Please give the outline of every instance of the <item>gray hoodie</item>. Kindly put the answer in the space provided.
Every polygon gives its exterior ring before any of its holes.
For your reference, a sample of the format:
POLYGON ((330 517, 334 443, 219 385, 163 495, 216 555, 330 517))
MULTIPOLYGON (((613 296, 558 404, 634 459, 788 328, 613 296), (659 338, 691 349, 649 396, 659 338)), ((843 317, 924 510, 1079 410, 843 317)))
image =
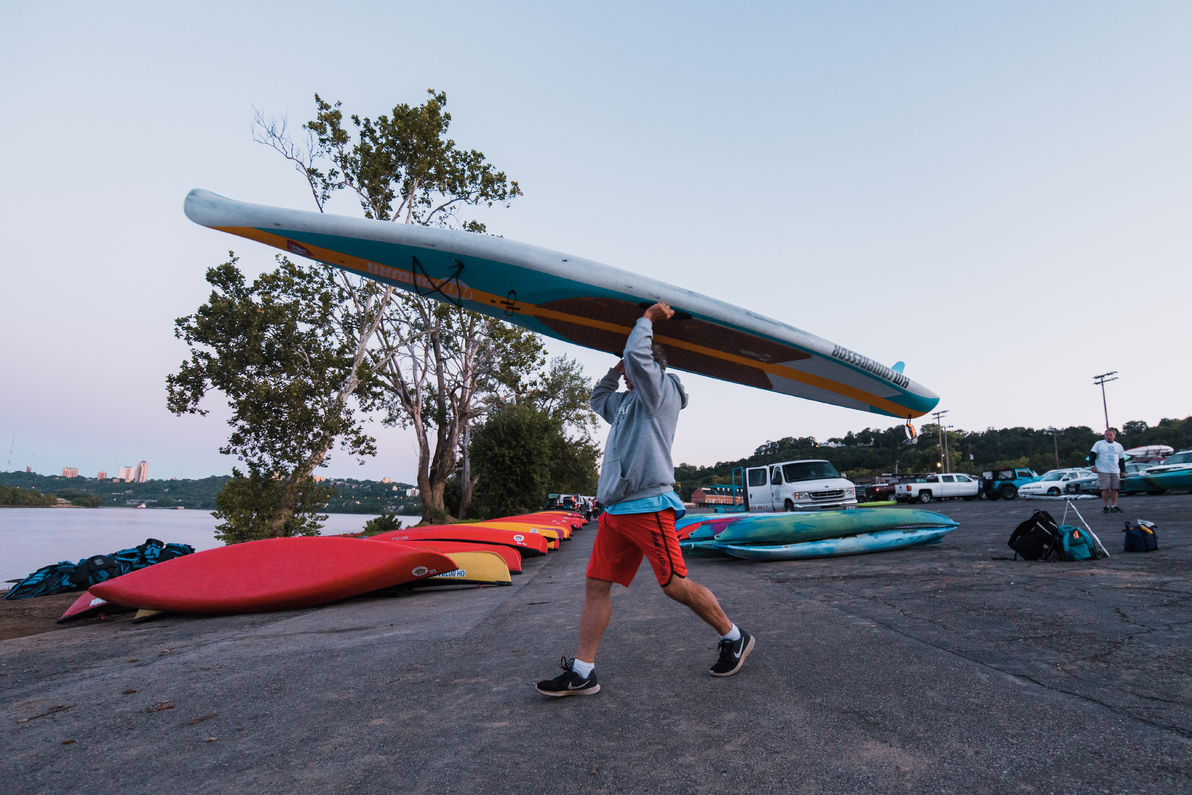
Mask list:
POLYGON ((653 329, 651 320, 639 318, 627 341, 623 356, 626 375, 635 388, 631 391, 617 392, 620 374, 615 367, 599 381, 590 398, 590 407, 612 425, 606 445, 596 498, 605 506, 661 495, 673 490, 674 474, 671 450, 679 413, 688 404, 688 397, 677 377, 662 370, 652 357, 653 329))

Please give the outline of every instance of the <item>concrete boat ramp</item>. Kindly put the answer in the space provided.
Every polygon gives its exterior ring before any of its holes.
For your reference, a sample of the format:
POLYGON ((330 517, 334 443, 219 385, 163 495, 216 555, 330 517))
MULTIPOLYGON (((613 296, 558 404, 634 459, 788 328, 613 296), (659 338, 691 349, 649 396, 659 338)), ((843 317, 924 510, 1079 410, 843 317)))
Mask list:
POLYGON ((629 591, 614 587, 614 616, 597 664, 603 692, 591 698, 546 699, 531 684, 556 673, 559 656, 573 654, 593 525, 546 558, 528 559, 513 586, 358 599, 314 610, 225 618, 170 617, 137 626, 124 616, 0 643, 3 790, 9 793, 315 792, 564 793, 726 792, 1188 793, 1192 780, 1192 495, 1124 498, 1125 515, 1102 516, 1098 500, 1076 503, 1114 556, 1092 564, 1011 561, 1005 542, 1014 526, 1040 506, 1061 517, 1063 502, 947 503, 935 508, 961 522, 939 545, 851 558, 765 564, 692 558, 691 577, 713 588, 731 618, 758 636, 758 647, 740 674, 723 680, 708 675, 717 639, 699 620, 664 597, 645 568, 629 591), (1160 550, 1149 554, 1120 554, 1122 518, 1144 518, 1158 523, 1160 550))

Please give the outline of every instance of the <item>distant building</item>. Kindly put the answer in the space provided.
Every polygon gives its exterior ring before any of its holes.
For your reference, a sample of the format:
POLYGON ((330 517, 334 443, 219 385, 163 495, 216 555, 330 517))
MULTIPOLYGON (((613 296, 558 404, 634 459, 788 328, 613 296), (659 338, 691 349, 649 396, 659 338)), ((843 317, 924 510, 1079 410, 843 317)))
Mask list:
POLYGON ((74 478, 78 477, 78 467, 68 467, 62 469, 62 477, 67 478, 74 478))
POLYGON ((381 482, 385 484, 388 484, 392 482, 388 477, 384 477, 381 482))
POLYGON ((698 507, 703 507, 709 505, 736 505, 743 504, 743 498, 735 493, 740 490, 728 485, 710 485, 696 489, 692 494, 691 500, 698 507))
POLYGON ((323 476, 313 475, 312 476, 313 481, 317 483, 322 483, 327 479, 323 476))
POLYGON ((116 480, 123 482, 132 482, 133 474, 133 468, 125 466, 119 468, 116 480))
POLYGON ((416 488, 407 489, 405 493, 407 497, 419 496, 419 490, 416 488))
POLYGON ((132 481, 138 483, 144 483, 147 481, 148 469, 147 461, 141 461, 135 468, 133 475, 132 481))
POLYGON ((109 477, 106 471, 100 470, 97 475, 97 480, 105 480, 109 477))

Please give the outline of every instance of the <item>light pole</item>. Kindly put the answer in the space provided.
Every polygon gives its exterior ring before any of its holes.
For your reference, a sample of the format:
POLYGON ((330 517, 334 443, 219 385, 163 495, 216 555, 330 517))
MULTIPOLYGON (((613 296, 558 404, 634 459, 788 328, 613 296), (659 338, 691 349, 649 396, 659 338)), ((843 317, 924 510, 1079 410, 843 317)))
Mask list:
POLYGON ((933 412, 932 415, 936 420, 939 439, 939 444, 941 459, 941 470, 943 465, 944 450, 945 446, 944 443, 943 426, 941 420, 942 416, 948 413, 948 410, 943 410, 941 411, 933 412))
POLYGON ((945 426, 944 433, 944 450, 945 472, 951 472, 950 459, 950 454, 949 441, 947 432, 956 426, 945 426))
POLYGON ((1044 430, 1044 432, 1052 435, 1055 452, 1056 470, 1060 468, 1060 461, 1058 453, 1058 436, 1059 430, 1053 427, 1044 430))
POLYGON ((1103 406, 1105 418, 1105 428, 1108 429, 1110 427, 1108 418, 1106 397, 1104 384, 1109 381, 1119 380, 1115 377, 1118 371, 1112 371, 1104 374, 1094 376, 1095 384, 1101 387, 1103 399, 1103 406))

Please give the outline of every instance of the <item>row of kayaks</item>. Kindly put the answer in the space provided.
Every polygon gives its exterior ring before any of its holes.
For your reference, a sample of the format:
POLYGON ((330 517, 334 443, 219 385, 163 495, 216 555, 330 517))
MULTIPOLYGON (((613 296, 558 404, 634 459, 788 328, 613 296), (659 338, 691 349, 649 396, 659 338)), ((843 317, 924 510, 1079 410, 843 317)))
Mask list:
MULTIPOLYGON (((209 615, 267 612, 311 607, 367 593, 449 586, 507 585, 522 569, 523 556, 544 556, 568 540, 585 523, 582 515, 550 511, 473 524, 428 526, 397 530, 364 539, 344 536, 283 538, 248 542, 195 553, 129 573, 92 586, 58 621, 65 622, 119 609, 209 615)), ((938 542, 958 524, 942 514, 916 509, 878 507, 824 512, 709 514, 689 516, 676 523, 682 547, 687 553, 721 555, 754 560, 791 560, 870 553, 938 542)))
POLYGON ((677 523, 683 551, 696 554, 723 555, 752 560, 792 560, 871 553, 935 543, 959 525, 955 521, 941 514, 924 510, 883 507, 837 511, 778 513, 744 513, 685 517, 677 523))
POLYGON ((1141 491, 1152 492, 1192 490, 1192 469, 1177 469, 1166 472, 1152 473, 1141 473, 1121 479, 1121 490, 1127 492, 1141 491))
POLYGON ((541 556, 559 548, 585 521, 580 514, 554 511, 515 516, 474 524, 428 526, 388 532, 367 538, 328 536, 265 539, 202 551, 135 571, 92 586, 60 619, 60 623, 119 609, 209 615, 240 614, 306 608, 372 592, 433 587, 510 585, 512 575, 522 573, 522 556, 541 556))

